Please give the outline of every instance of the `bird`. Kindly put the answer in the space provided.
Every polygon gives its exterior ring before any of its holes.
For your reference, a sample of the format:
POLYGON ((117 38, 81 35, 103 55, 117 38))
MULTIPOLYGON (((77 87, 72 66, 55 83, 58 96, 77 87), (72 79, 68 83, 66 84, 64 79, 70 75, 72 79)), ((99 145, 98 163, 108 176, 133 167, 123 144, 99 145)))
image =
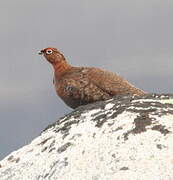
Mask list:
POLYGON ((73 109, 77 108, 79 106, 84 105, 98 101, 107 100, 115 96, 123 95, 121 96, 130 95, 144 95, 147 93, 142 90, 137 88, 131 84, 126 80, 120 76, 116 74, 99 68, 91 67, 76 67, 69 64, 66 59, 64 55, 57 49, 53 47, 49 47, 39 51, 39 54, 44 56, 47 61, 53 66, 54 74, 53 83, 57 94, 65 103, 65 104, 73 109))

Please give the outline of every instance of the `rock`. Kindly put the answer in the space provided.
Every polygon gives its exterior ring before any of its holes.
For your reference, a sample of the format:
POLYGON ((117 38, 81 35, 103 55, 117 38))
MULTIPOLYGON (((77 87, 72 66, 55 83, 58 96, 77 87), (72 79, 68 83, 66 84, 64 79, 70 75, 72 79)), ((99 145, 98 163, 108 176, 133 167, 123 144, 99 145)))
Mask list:
POLYGON ((148 95, 142 97, 132 96, 116 97, 116 98, 79 107, 71 113, 60 119, 55 123, 49 126, 42 132, 40 136, 36 138, 28 145, 12 153, 0 162, 0 180, 32 180, 40 179, 81 180, 108 180, 112 179, 123 180, 148 180, 152 179, 163 180, 169 180, 173 179, 173 116, 173 95, 148 95))

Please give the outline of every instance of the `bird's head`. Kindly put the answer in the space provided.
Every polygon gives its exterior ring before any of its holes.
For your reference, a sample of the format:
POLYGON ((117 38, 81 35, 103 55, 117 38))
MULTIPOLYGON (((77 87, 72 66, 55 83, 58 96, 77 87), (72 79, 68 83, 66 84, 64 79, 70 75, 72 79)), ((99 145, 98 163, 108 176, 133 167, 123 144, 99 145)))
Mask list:
POLYGON ((53 65, 57 65, 55 64, 60 63, 64 61, 65 61, 65 56, 64 58, 63 54, 60 53, 57 49, 52 47, 47 47, 49 48, 42 49, 39 53, 39 55, 44 55, 44 56, 48 62, 52 64, 53 65))

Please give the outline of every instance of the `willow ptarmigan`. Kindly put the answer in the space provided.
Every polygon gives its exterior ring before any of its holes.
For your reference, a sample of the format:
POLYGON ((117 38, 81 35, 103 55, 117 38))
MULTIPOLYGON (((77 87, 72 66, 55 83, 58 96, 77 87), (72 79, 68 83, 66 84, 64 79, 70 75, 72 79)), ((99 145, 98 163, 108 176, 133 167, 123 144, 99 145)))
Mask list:
POLYGON ((135 87, 127 81, 121 77, 115 74, 98 68, 90 67, 74 67, 69 64, 68 63, 63 55, 56 48, 48 47, 38 53, 43 55, 49 63, 51 63, 54 69, 54 79, 53 81, 57 95, 69 106, 73 108, 100 100, 105 100, 117 95, 143 95, 147 93, 135 87))

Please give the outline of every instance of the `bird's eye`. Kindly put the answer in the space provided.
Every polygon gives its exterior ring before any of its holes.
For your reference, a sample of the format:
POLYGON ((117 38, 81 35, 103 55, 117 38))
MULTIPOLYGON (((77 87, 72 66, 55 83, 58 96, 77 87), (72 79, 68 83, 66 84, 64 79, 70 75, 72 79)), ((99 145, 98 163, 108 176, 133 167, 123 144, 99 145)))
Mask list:
POLYGON ((49 54, 47 55, 52 54, 53 51, 50 49, 46 51, 46 54, 49 54))

